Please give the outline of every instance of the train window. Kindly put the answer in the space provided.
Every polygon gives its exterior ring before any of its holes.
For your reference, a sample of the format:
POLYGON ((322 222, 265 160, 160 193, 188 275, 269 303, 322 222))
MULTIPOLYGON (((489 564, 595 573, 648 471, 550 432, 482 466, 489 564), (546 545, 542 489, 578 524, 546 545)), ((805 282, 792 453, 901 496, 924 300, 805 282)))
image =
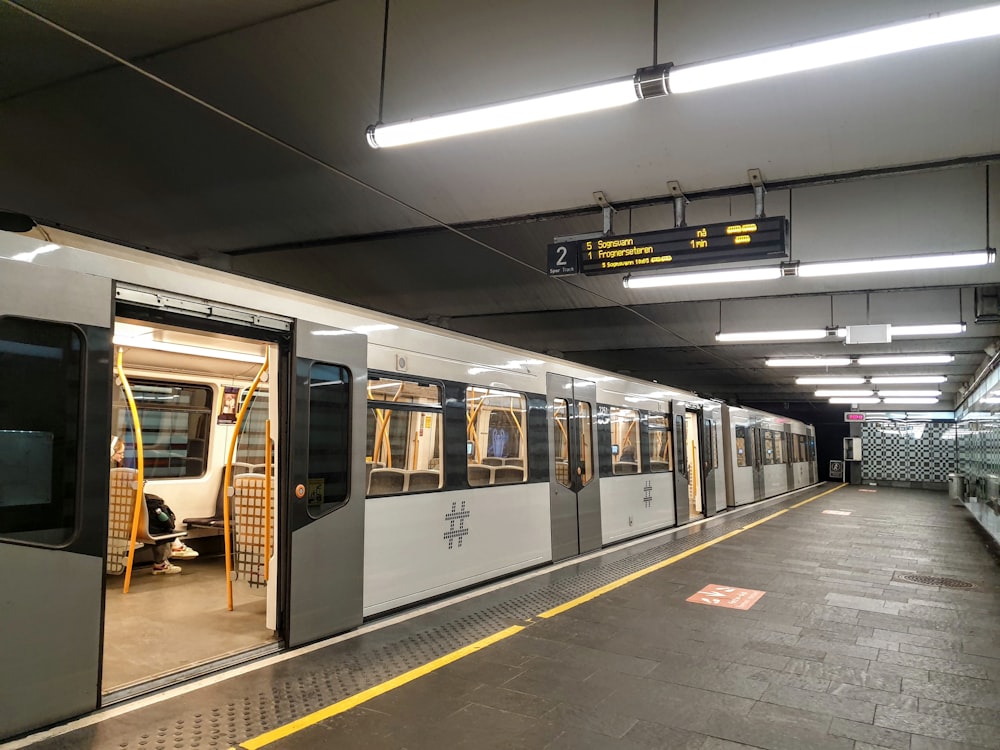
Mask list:
POLYGON ((569 416, 568 403, 565 399, 555 398, 553 402, 554 447, 555 463, 555 479, 566 488, 571 486, 569 463, 569 437, 568 433, 569 423, 569 416))
POLYGON ((705 460, 707 468, 713 469, 718 468, 718 451, 717 446, 716 423, 711 419, 705 419, 705 432, 708 454, 705 460))
POLYGON ((785 462, 785 436, 782 432, 772 431, 772 436, 774 444, 774 458, 773 463, 777 464, 781 464, 785 462))
POLYGON ((612 445, 618 447, 617 455, 612 451, 613 474, 633 474, 640 473, 642 468, 641 461, 639 426, 639 413, 635 410, 611 406, 609 411, 612 445))
MULTIPOLYGON (((266 463, 265 442, 266 433, 265 427, 268 416, 268 395, 266 391, 256 390, 253 395, 242 424, 240 438, 237 444, 234 460, 236 462, 258 465, 266 463)), ((248 389, 244 389, 240 396, 241 409, 246 396, 248 389)))
POLYGON ((771 430, 762 430, 764 443, 764 463, 768 465, 776 463, 775 457, 776 453, 775 442, 775 432, 771 430))
POLYGON ((438 489, 442 486, 442 390, 439 385, 390 377, 371 376, 368 382, 367 449, 368 496, 399 494, 438 489))
POLYGON ((348 480, 350 460, 350 375, 346 368, 334 364, 312 363, 309 373, 308 482, 307 512, 315 519, 339 507, 348 498, 348 480))
POLYGON ((578 411, 577 416, 579 448, 580 478, 582 485, 586 485, 592 480, 594 473, 592 446, 593 423, 591 406, 588 402, 576 402, 578 411))
POLYGON ((746 467, 748 463, 747 447, 748 443, 747 438, 747 427, 740 424, 735 427, 735 439, 736 461, 738 467, 746 467))
POLYGON ((493 388, 470 386, 466 391, 468 455, 468 481, 471 486, 494 484, 520 483, 526 480, 526 458, 527 454, 526 425, 527 402, 523 394, 493 388))
POLYGON ((802 435, 796 435, 797 450, 796 461, 799 462, 805 462, 807 453, 806 446, 806 436, 802 435))
POLYGON ((68 325, 0 316, 0 393, 4 402, 0 412, 0 537, 19 541, 50 545, 65 544, 72 538, 77 522, 77 485, 82 403, 82 379, 85 344, 78 330, 68 325))
POLYGON ((665 414, 650 413, 647 420, 650 445, 650 471, 655 472, 663 472, 672 471, 672 434, 665 414))
MULTIPOLYGON (((205 474, 211 421, 212 389, 208 386, 136 379, 130 383, 138 412, 143 439, 144 475, 151 479, 197 477, 205 474)), ((124 398, 115 401, 113 422, 115 435, 131 434, 132 418, 124 398)), ((135 467, 136 461, 134 440, 126 444, 125 465, 135 467)))

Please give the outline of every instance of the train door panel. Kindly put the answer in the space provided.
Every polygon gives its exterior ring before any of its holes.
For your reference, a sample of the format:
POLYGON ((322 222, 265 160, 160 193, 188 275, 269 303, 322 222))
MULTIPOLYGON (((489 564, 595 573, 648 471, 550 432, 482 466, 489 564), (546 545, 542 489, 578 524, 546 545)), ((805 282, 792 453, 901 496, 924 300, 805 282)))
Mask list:
POLYGON ((93 710, 98 705, 104 553, 108 489, 108 420, 111 385, 108 363, 111 347, 111 283, 107 280, 11 261, 0 261, 0 272, 5 276, 5 293, 0 302, 0 492, 0 564, 3 607, 0 616, 0 662, 5 679, 0 681, 0 739, 93 710))
POLYGON ((356 334, 334 335, 329 327, 299 320, 296 327, 292 433, 288 483, 290 549, 288 570, 287 645, 294 646, 356 627, 362 621, 365 477, 367 350, 366 337, 356 334))
POLYGON ((765 496, 765 465, 767 458, 764 436, 764 430, 761 426, 761 418, 753 417, 750 422, 753 439, 753 472, 754 500, 762 500, 765 496))
POLYGON ((674 461, 674 490, 676 521, 678 525, 683 525, 691 520, 689 496, 689 475, 691 468, 688 463, 688 456, 686 434, 685 410, 683 402, 674 401, 672 405, 673 443, 675 452, 674 461))
POLYGON ((725 496, 724 479, 719 470, 719 434, 721 410, 718 406, 706 406, 702 413, 702 430, 701 453, 702 460, 705 506, 705 515, 709 516, 725 508, 725 496))
POLYGON ((596 480, 594 447, 596 443, 594 413, 596 401, 596 384, 549 372, 547 379, 547 388, 551 412, 550 431, 550 501, 552 552, 555 561, 600 548, 602 543, 599 484, 596 480))
POLYGON ((689 471, 687 494, 690 518, 696 518, 704 516, 706 512, 703 455, 705 448, 701 441, 702 433, 702 411, 689 410, 684 413, 687 462, 689 471))

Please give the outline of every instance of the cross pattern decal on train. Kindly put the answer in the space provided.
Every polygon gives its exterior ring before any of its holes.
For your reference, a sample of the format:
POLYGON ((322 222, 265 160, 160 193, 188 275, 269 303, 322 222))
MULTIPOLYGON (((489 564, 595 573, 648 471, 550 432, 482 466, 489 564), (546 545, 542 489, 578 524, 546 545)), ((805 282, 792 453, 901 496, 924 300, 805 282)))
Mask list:
POLYGON ((466 501, 462 500, 460 503, 460 509, 456 510, 458 502, 451 502, 451 511, 445 514, 445 518, 449 523, 449 530, 444 533, 443 538, 448 541, 448 549, 453 549, 456 539, 458 548, 462 546, 463 537, 469 534, 469 529, 465 527, 465 522, 469 517, 472 512, 466 509, 466 501), (456 528, 456 520, 458 523, 458 528, 456 528))
POLYGON ((646 508, 651 507, 652 499, 652 484, 650 480, 647 480, 644 485, 643 491, 644 493, 643 501, 646 508))

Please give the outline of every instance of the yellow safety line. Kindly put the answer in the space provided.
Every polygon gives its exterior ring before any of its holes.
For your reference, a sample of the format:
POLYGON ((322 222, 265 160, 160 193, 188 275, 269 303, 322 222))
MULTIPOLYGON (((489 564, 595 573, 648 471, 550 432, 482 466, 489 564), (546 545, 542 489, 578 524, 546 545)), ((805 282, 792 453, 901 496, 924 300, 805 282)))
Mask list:
POLYGON ((278 728, 241 743, 239 747, 251 750, 258 749, 348 710, 432 672, 446 665, 485 648, 524 630, 526 626, 513 626, 463 648, 457 650, 364 691, 312 713, 278 728))
MULTIPOLYGON (((512 626, 493 635, 450 653, 380 684, 261 735, 240 743, 238 747, 244 750, 256 750, 353 708, 366 702, 524 630, 528 626, 512 626)), ((790 509, 783 509, 766 517, 644 569, 631 574, 571 601, 542 613, 538 617, 549 618, 602 595, 657 570, 665 567, 783 514, 790 509)), ((847 484, 842 484, 791 507, 797 507, 842 488, 847 484)))

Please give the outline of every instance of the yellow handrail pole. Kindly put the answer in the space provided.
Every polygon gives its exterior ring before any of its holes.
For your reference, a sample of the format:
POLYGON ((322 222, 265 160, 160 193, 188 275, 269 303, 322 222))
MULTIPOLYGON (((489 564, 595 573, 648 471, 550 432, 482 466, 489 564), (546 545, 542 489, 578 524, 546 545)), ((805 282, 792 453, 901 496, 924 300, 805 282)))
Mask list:
POLYGON ((234 428, 228 451, 224 473, 224 536, 226 567, 227 607, 229 611, 233 611, 232 574, 232 556, 230 490, 232 475, 232 464, 240 429, 254 394, 264 374, 268 371, 269 363, 269 347, 265 352, 265 359, 249 389, 241 407, 238 411, 234 428))
POLYGON ((269 564, 271 553, 272 505, 272 476, 271 451, 272 443, 270 435, 271 422, 268 418, 265 422, 265 449, 266 453, 265 464, 265 545, 264 568, 264 581, 269 580, 269 564))
MULTIPOLYGON (((388 444, 388 453, 386 457, 386 468, 392 468, 392 455, 391 442, 388 438, 387 432, 392 413, 388 410, 383 410, 388 412, 383 419, 382 426, 376 441, 376 446, 380 449, 383 445, 388 444)), ((391 400, 391 403, 396 403, 403 390, 403 383, 400 382, 396 392, 391 400)))
POLYGON ((129 592, 140 514, 140 503, 144 501, 143 496, 144 474, 144 456, 140 422, 133 394, 123 367, 123 349, 119 347, 116 364, 116 369, 131 413, 136 442, 137 460, 137 480, 136 497, 134 505, 129 549, 123 588, 123 593, 129 592))

